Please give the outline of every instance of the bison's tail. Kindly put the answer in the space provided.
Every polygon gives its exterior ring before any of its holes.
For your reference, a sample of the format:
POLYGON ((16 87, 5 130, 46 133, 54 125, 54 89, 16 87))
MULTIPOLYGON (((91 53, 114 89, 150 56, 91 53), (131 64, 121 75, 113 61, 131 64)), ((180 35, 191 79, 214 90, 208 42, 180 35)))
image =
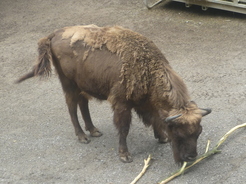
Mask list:
POLYGON ((19 83, 27 79, 35 76, 34 71, 35 70, 32 71, 21 77, 16 81, 15 82, 15 83, 19 83))
POLYGON ((49 36, 42 39, 38 42, 38 50, 39 54, 38 59, 38 63, 33 67, 33 71, 30 72, 22 77, 15 82, 18 83, 19 83, 29 78, 36 76, 42 76, 40 77, 46 76, 50 76, 51 70, 52 55, 51 50, 50 43, 51 45, 51 40, 54 36, 54 34, 49 35, 49 36))

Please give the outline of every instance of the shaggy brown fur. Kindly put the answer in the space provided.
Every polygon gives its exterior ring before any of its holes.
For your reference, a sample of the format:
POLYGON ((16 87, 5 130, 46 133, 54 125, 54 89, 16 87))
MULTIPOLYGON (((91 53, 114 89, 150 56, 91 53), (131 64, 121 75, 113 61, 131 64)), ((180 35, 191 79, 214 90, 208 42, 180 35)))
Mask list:
POLYGON ((83 131, 78 121, 77 112, 77 105, 79 105, 86 126, 86 130, 90 131, 92 136, 102 136, 101 132, 96 128, 91 121, 88 106, 88 100, 92 97, 102 100, 108 100, 112 105, 114 112, 114 122, 119 132, 119 151, 120 159, 124 162, 131 162, 132 160, 126 144, 126 138, 129 131, 131 119, 131 109, 134 109, 143 121, 145 125, 153 127, 155 137, 161 142, 171 141, 175 160, 179 162, 193 159, 196 155, 196 141, 200 132, 200 123, 202 116, 209 113, 203 113, 190 99, 187 89, 183 81, 173 70, 166 59, 153 42, 140 34, 118 26, 110 27, 100 27, 93 25, 83 26, 66 27, 56 31, 47 37, 40 40, 38 44, 39 57, 38 62, 33 71, 20 78, 17 82, 21 82, 24 80, 34 76, 49 76, 51 69, 51 61, 56 69, 64 91, 67 105, 76 134, 81 142, 88 143, 89 139, 83 131), (166 117, 181 114, 182 116, 164 124, 166 117), (182 141, 177 141, 182 138, 182 141))
POLYGON ((139 100, 138 98, 146 94, 151 90, 151 93, 156 93, 155 95, 168 97, 173 104, 171 105, 178 107, 184 106, 189 100, 187 89, 181 78, 172 70, 168 62, 160 51, 153 42, 140 34, 118 26, 112 27, 105 27, 101 28, 94 25, 87 26, 67 27, 62 35, 62 39, 71 39, 70 45, 73 46, 79 40, 83 42, 94 49, 101 49, 104 45, 111 52, 118 55, 122 59, 121 78, 121 83, 125 83, 126 87, 126 98, 129 99, 139 100), (152 89, 151 84, 154 86, 152 89))

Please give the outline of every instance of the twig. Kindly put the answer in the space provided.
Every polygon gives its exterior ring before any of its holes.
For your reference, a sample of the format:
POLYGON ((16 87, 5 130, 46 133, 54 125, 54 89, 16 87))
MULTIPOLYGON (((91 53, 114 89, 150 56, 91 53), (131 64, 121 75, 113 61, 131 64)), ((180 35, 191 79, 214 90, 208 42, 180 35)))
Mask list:
POLYGON ((208 140, 205 152, 206 154, 208 152, 210 144, 210 142, 212 141, 208 140))
POLYGON ((144 159, 144 166, 142 170, 139 174, 130 184, 135 184, 144 174, 149 166, 149 163, 151 159, 151 155, 149 155, 147 159, 148 160, 144 159))
POLYGON ((164 180, 160 183, 158 184, 165 184, 173 179, 178 176, 182 174, 184 171, 187 164, 187 162, 184 162, 180 170, 179 170, 174 174, 168 178, 164 180))
POLYGON ((240 125, 238 125, 233 128, 229 131, 223 136, 212 150, 208 151, 209 150, 209 146, 210 142, 208 139, 208 141, 205 153, 199 157, 196 161, 187 164, 189 165, 186 168, 187 163, 185 161, 181 169, 179 170, 174 174, 168 178, 160 182, 159 184, 165 184, 173 179, 178 176, 182 174, 188 169, 204 159, 210 156, 219 152, 221 152, 218 148, 228 137, 230 135, 236 130, 243 127, 246 127, 246 123, 240 125))
POLYGON ((228 136, 236 130, 243 127, 246 127, 246 123, 243 124, 239 125, 238 125, 233 128, 224 135, 219 141, 216 146, 217 148, 226 140, 228 136))

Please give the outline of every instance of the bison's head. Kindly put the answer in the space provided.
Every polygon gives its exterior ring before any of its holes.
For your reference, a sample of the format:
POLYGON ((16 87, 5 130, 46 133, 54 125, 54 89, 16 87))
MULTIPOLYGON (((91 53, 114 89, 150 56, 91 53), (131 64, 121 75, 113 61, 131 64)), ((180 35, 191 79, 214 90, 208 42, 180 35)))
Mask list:
POLYGON ((168 117, 165 120, 168 136, 171 142, 174 158, 176 162, 181 163, 185 161, 189 162, 195 160, 197 155, 197 140, 202 131, 202 127, 200 124, 202 117, 210 113, 211 113, 211 109, 202 109, 198 108, 196 104, 194 102, 190 102, 184 109, 180 110, 173 110, 168 114, 172 115, 168 117))

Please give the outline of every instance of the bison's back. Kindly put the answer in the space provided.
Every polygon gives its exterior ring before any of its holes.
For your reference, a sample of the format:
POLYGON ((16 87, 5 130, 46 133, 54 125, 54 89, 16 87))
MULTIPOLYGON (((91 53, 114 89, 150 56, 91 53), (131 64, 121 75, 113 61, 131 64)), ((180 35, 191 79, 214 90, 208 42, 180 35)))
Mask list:
POLYGON ((116 89, 115 85, 121 86, 117 93, 121 90, 127 100, 141 100, 141 98, 149 93, 150 87, 162 81, 159 85, 166 85, 167 80, 163 74, 164 70, 164 66, 169 64, 163 55, 153 42, 140 34, 121 27, 98 27, 94 25, 89 25, 87 26, 77 26, 64 28, 55 32, 55 37, 51 40, 52 51, 55 56, 55 60, 59 62, 62 70, 67 77, 76 81, 80 88, 92 92, 90 94, 99 93, 106 98, 111 93, 116 89))
POLYGON ((63 75, 72 81, 75 81, 78 86, 80 90, 90 95, 100 99, 107 99, 109 95, 111 90, 120 82, 120 71, 122 66, 122 62, 120 58, 115 54, 111 53, 104 45, 100 49, 94 48, 85 43, 84 40, 79 39, 71 44, 72 37, 64 37, 63 35, 65 31, 62 29, 55 32, 55 36, 51 39, 51 48, 53 56, 53 61, 57 71, 59 75, 63 75))

